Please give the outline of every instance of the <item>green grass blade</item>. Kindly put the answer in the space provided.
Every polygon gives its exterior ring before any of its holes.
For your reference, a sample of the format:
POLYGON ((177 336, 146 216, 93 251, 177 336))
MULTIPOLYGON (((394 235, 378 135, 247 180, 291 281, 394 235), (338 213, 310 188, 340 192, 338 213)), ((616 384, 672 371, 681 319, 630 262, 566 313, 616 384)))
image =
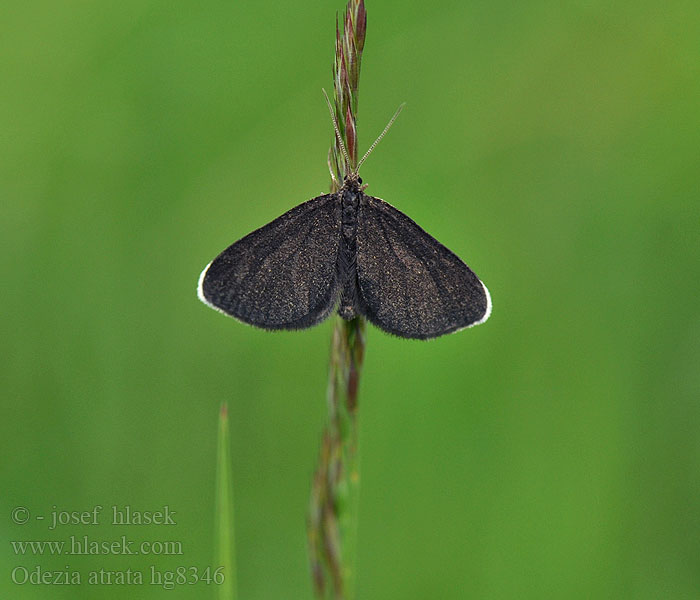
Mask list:
POLYGON ((217 562, 216 567, 223 567, 224 580, 217 588, 217 600, 237 600, 237 583, 235 559, 234 508, 231 461, 230 450, 230 439, 227 406, 224 402, 221 407, 219 418, 217 452, 216 495, 216 512, 217 562))

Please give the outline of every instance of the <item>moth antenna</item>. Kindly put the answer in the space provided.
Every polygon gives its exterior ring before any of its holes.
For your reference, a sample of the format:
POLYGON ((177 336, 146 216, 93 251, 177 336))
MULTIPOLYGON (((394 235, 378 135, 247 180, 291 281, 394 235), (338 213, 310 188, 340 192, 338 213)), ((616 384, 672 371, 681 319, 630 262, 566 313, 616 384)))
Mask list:
POLYGON ((345 170, 349 172, 350 166, 350 160, 344 143, 342 139, 336 119, 334 111, 326 91, 322 88, 323 93, 327 103, 329 111, 333 124, 336 136, 338 142, 346 162, 345 170))
POLYGON ((404 107, 406 103, 402 103, 397 110, 391 119, 382 132, 370 147, 361 159, 358 164, 355 172, 359 172, 360 167, 366 159, 386 134, 397 118, 404 107))
POLYGON ((332 182, 333 182, 334 186, 338 188, 341 187, 333 171, 333 169, 331 163, 331 149, 329 148, 327 160, 327 163, 332 182))

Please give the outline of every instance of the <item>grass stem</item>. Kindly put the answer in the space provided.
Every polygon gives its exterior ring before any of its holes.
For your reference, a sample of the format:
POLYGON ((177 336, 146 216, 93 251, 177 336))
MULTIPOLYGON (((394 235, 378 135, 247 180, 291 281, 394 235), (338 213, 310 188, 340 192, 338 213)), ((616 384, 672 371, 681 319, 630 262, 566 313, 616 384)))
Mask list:
MULTIPOLYGON (((360 476, 358 438, 358 386, 364 357, 366 322, 361 316, 347 322, 336 315, 331 343, 327 397, 328 401, 328 418, 322 438, 318 464, 312 484, 308 523, 309 550, 314 590, 318 598, 330 600, 350 600, 355 597, 357 535, 360 476)), ((358 158, 356 117, 357 113, 360 68, 366 30, 366 14, 363 0, 349 0, 341 25, 336 22, 333 107, 339 130, 351 163, 347 166, 339 143, 336 137, 329 151, 329 166, 331 173, 331 191, 337 191, 348 169, 355 169, 358 158)))

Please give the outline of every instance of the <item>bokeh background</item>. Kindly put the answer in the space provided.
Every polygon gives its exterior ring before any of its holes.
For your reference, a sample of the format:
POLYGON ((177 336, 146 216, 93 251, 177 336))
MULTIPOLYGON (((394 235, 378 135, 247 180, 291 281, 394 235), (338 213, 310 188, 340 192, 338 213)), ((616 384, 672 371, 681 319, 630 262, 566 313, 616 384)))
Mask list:
MULTIPOLYGON (((368 146, 403 100, 408 108, 362 170, 369 192, 395 204, 468 262, 490 287, 495 309, 487 325, 426 343, 399 340, 370 328, 360 397, 362 477, 358 588, 360 599, 700 598, 700 45, 700 16, 696 2, 470 2, 410 3, 370 0, 358 122, 361 148, 368 146)), ((336 2, 272 3, 153 1, 95 2, 7 2, 0 7, 0 260, 2 327, 0 458, 1 597, 6 598, 214 598, 213 586, 182 586, 172 592, 153 585, 49 586, 11 583, 13 567, 87 571, 207 566, 214 563, 214 485, 217 413, 222 400, 230 404, 240 598, 248 600, 310 599, 305 532, 307 498, 323 423, 330 321, 309 331, 273 334, 243 326, 204 307, 194 296, 198 273, 223 247, 328 187, 326 153, 333 136, 320 87, 330 88, 336 2), (9 540, 59 540, 88 534, 94 539, 180 540, 182 557, 18 556, 9 540), (49 517, 51 510, 88 510, 95 505, 177 510, 176 527, 65 526, 49 532, 45 521, 14 525, 9 512, 18 505, 49 517)))

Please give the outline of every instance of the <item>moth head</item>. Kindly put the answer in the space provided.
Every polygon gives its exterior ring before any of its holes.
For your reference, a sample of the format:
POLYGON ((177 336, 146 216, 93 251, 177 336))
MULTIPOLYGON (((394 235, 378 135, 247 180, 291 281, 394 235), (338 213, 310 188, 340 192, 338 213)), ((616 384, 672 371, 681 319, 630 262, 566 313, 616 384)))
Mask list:
POLYGON ((352 172, 344 177, 344 182, 343 187, 355 191, 361 191, 365 189, 367 185, 363 185, 363 181, 357 172, 352 172))

